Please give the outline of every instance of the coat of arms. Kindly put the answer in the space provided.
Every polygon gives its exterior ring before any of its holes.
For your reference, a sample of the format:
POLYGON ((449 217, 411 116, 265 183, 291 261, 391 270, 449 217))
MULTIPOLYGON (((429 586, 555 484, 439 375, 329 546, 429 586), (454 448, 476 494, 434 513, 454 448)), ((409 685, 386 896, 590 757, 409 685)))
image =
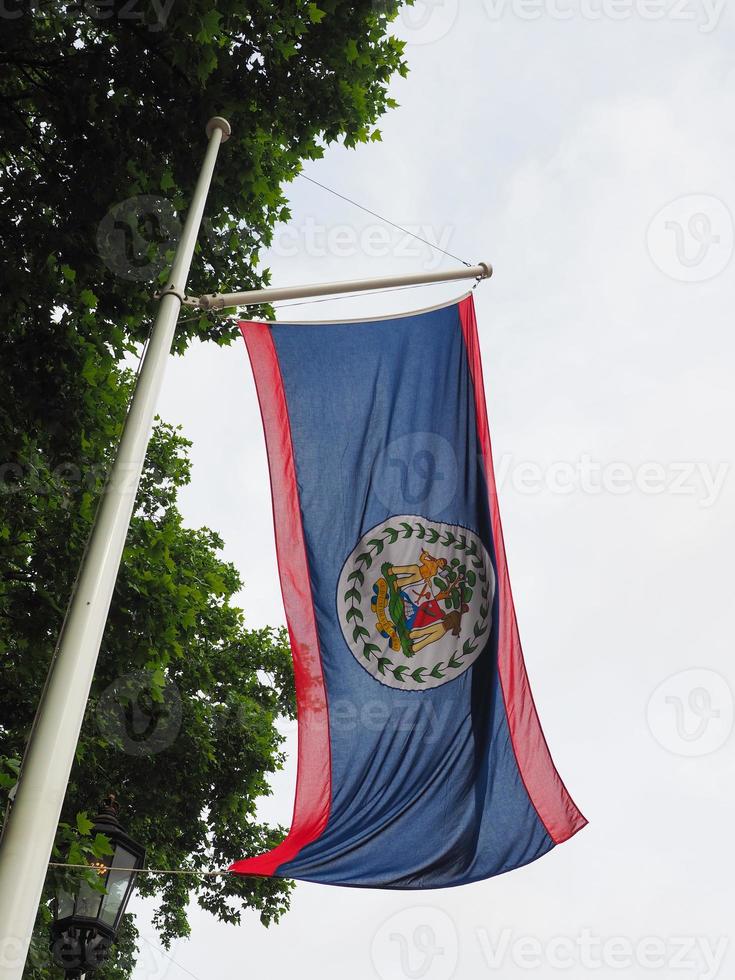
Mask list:
POLYGON ((399 689, 422 690, 439 686, 467 671, 488 641, 495 581, 489 556, 478 536, 467 528, 439 523, 412 516, 393 517, 366 534, 345 563, 339 582, 338 609, 344 637, 357 661, 380 682, 399 689))

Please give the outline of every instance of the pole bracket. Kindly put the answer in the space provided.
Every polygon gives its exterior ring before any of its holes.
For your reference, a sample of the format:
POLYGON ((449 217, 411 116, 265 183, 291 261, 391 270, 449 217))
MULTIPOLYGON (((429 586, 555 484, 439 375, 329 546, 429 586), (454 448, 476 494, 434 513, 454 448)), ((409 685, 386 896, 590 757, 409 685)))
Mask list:
POLYGON ((168 284, 164 289, 154 293, 154 298, 158 300, 162 299, 167 295, 173 295, 177 297, 182 305, 190 305, 186 302, 188 298, 184 290, 184 293, 176 287, 175 284, 168 284))

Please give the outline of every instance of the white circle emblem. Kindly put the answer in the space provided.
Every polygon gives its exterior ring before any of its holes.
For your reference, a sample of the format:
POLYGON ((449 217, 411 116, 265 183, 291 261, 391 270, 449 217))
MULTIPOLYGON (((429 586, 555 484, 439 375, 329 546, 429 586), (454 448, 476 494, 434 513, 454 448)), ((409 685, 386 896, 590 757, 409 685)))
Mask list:
POLYGON ((495 577, 490 558, 478 535, 465 527, 435 522, 410 514, 388 519, 365 534, 344 564, 338 585, 337 608, 343 635, 355 659, 380 683, 401 690, 421 691, 445 685, 468 670, 486 646, 490 634, 495 577))

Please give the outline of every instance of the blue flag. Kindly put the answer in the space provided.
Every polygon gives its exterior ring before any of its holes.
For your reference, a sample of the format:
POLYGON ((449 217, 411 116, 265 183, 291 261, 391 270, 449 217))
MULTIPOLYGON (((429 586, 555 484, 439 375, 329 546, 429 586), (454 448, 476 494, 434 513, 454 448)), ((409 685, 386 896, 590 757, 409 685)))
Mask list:
POLYGON ((275 850, 234 863, 232 872, 346 885, 399 889, 438 888, 476 881, 527 864, 578 832, 586 822, 567 792, 552 762, 530 691, 519 639, 498 512, 473 299, 469 296, 446 307, 382 320, 318 324, 241 323, 256 381, 269 458, 279 570, 294 659, 299 737, 296 797, 291 832, 275 850))

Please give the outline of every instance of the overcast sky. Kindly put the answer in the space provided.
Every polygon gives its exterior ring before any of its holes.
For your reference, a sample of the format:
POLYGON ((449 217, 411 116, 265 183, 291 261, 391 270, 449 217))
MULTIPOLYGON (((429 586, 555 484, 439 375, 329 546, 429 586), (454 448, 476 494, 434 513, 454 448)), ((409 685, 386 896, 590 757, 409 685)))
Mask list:
MULTIPOLYGON (((526 659, 541 718, 558 768, 591 826, 528 868, 460 889, 396 894, 299 884, 283 924, 266 931, 252 914, 236 929, 192 908, 192 936, 163 956, 149 922, 151 905, 135 904, 144 938, 136 980, 274 977, 365 980, 595 977, 728 978, 735 976, 733 814, 733 574, 734 266, 733 241, 735 123, 732 13, 715 0, 481 0, 418 2, 396 27, 408 43, 409 76, 392 87, 401 106, 381 122, 383 141, 350 152, 334 147, 306 173, 468 260, 491 260, 496 276, 476 291, 490 417, 509 561, 526 659)), ((260 419, 244 344, 229 348, 195 347, 169 367, 159 412, 193 438, 194 481, 181 498, 186 521, 219 529, 246 585, 241 600, 251 626, 284 621, 276 570, 267 468, 260 419)), ((267 258, 278 286, 456 265, 301 179, 289 187, 294 217, 267 258)), ((303 319, 363 316, 419 308, 462 293, 452 285, 297 308, 303 319)), ((292 760, 261 807, 267 819, 289 824, 295 773, 292 760)), ((289 728, 288 750, 293 761, 296 734, 289 728)))

